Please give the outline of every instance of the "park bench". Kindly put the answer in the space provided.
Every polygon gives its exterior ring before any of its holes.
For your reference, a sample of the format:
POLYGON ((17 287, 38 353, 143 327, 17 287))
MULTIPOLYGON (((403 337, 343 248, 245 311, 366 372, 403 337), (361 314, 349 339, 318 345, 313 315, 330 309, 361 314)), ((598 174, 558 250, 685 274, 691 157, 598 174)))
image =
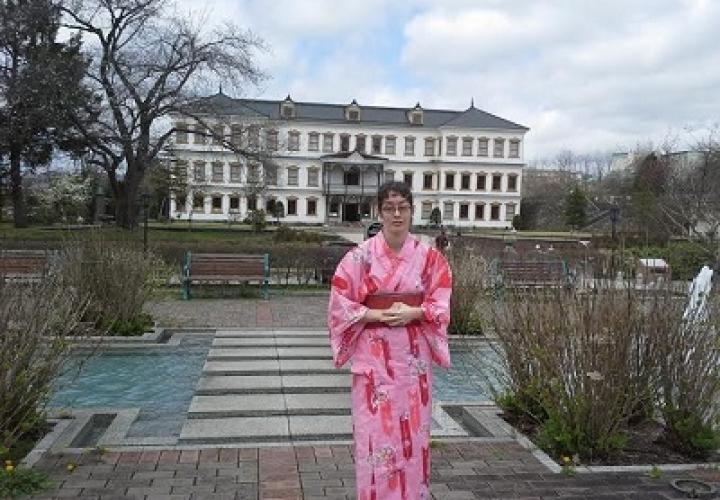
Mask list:
POLYGON ((267 299, 270 274, 269 259, 269 254, 228 254, 206 253, 193 253, 189 251, 185 254, 182 271, 182 280, 183 298, 188 301, 191 297, 191 284, 221 284, 244 283, 255 281, 260 282, 264 298, 267 299))
POLYGON ((561 287, 570 285, 569 276, 565 262, 558 260, 532 261, 513 260, 498 260, 496 264, 496 278, 499 285, 503 287, 520 288, 561 287))
POLYGON ((48 272, 48 253, 43 250, 0 250, 0 281, 36 281, 45 277, 48 272))

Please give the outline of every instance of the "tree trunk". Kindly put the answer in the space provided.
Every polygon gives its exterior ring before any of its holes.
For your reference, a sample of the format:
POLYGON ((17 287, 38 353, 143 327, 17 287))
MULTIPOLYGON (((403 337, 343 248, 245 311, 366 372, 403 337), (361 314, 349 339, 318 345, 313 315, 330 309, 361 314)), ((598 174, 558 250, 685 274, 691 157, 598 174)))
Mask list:
POLYGON ((13 204, 14 224, 15 228, 23 228, 28 226, 24 196, 22 184, 21 161, 21 157, 20 153, 16 148, 12 148, 10 154, 10 173, 11 195, 13 204))
POLYGON ((138 205, 137 195, 138 183, 131 178, 119 183, 116 195, 116 224, 120 227, 127 229, 133 229, 137 227, 138 205))

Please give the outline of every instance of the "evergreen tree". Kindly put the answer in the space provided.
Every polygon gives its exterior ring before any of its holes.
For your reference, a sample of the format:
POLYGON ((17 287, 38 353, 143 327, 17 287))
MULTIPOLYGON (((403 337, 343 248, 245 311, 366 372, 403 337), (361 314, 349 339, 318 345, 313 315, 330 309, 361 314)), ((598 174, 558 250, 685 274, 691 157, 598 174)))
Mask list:
POLYGON ((586 221, 586 214, 587 200, 586 195, 580 186, 575 186, 570 191, 566 199, 565 214, 566 224, 576 229, 582 227, 586 221))
POLYGON ((35 166, 49 161, 56 146, 68 150, 79 150, 81 146, 67 132, 71 127, 69 110, 78 107, 91 100, 81 85, 86 65, 80 53, 80 37, 74 37, 65 43, 58 42, 57 37, 60 20, 60 6, 52 0, 0 0, 0 164, 4 160, 8 162, 9 189, 12 200, 15 226, 20 227, 27 225, 26 211, 22 182, 23 168, 35 166))

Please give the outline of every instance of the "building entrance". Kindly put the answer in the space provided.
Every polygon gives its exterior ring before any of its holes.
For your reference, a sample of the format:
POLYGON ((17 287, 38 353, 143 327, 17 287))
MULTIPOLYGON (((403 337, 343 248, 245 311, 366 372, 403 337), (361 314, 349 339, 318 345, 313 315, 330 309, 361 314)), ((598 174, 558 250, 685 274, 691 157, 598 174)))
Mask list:
POLYGON ((342 220, 344 222, 357 222, 361 220, 360 216, 359 205, 358 203, 343 203, 342 220))

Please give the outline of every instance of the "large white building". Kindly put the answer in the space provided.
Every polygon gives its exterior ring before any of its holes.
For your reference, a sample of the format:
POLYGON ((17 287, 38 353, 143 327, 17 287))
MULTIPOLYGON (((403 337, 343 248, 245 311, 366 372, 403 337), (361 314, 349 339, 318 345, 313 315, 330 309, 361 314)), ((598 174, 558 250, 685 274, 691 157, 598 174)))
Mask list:
POLYGON ((285 214, 282 220, 288 223, 324 224, 377 218, 376 196, 379 185, 390 179, 404 181, 412 187, 415 207, 413 223, 417 225, 429 224, 431 211, 437 207, 446 226, 509 227, 514 215, 519 213, 524 150, 523 137, 529 129, 471 106, 463 111, 424 109, 418 104, 410 109, 359 105, 294 102, 289 95, 284 101, 235 99, 220 93, 204 99, 194 114, 205 126, 179 115, 172 117, 177 130, 173 147, 173 158, 181 169, 188 168, 188 190, 186 195, 177 195, 171 202, 171 216, 180 219, 218 221, 245 217, 251 209, 266 209, 273 200, 282 202, 285 214), (223 140, 258 154, 241 155, 223 144, 223 140))

